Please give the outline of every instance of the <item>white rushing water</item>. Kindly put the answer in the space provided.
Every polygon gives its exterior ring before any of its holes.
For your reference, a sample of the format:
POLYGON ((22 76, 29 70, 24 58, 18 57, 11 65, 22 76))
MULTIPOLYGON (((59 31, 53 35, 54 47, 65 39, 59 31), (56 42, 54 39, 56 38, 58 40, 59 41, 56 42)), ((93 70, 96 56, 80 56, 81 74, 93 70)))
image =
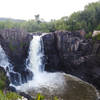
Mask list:
POLYGON ((34 36, 30 44, 29 53, 29 55, 27 59, 29 62, 30 63, 26 65, 28 69, 29 68, 34 74, 34 78, 35 77, 41 73, 43 71, 44 71, 43 67, 44 65, 42 63, 42 59, 44 55, 43 52, 41 45, 42 41, 40 37, 41 36, 34 36))
POLYGON ((3 67, 6 71, 6 69, 9 65, 10 64, 6 55, 4 51, 1 46, 0 44, 0 66, 3 67))
MULTIPOLYGON (((11 78, 10 73, 17 74, 18 76, 19 81, 20 79, 20 85, 21 83, 21 77, 20 73, 16 72, 14 72, 12 64, 10 63, 8 58, 6 54, 5 53, 5 52, 0 44, 0 67, 3 67, 7 73, 7 75, 10 81, 11 81, 11 78)), ((16 81, 14 78, 13 81, 16 81)), ((12 85, 12 82, 11 83, 12 85)))
POLYGON ((41 92, 41 88, 45 88, 52 92, 53 91, 58 88, 60 88, 60 90, 62 89, 63 91, 64 87, 64 78, 62 74, 60 73, 49 73, 45 71, 44 72, 44 67, 45 65, 42 60, 43 60, 44 55, 43 44, 41 36, 33 36, 33 38, 30 44, 29 51, 29 55, 26 61, 29 62, 26 65, 27 68, 32 71, 33 75, 33 79, 32 80, 27 82, 27 83, 22 84, 19 86, 15 86, 16 89, 20 91, 25 92, 32 90, 37 90, 35 91, 41 92))
POLYGON ((21 80, 21 74, 17 72, 14 72, 13 67, 9 62, 9 60, 7 56, 1 46, 0 44, 0 66, 2 66, 7 72, 7 74, 10 80, 11 80, 11 84, 10 85, 15 87, 16 89, 17 90, 23 92, 27 92, 31 90, 39 92, 41 92, 43 88, 48 89, 52 94, 52 91, 55 91, 56 89, 60 89, 60 91, 64 89, 64 78, 62 73, 49 73, 45 71, 44 70, 45 65, 43 61, 44 57, 44 51, 43 42, 41 36, 33 36, 33 38, 31 42, 30 43, 28 58, 26 60, 26 68, 30 70, 33 74, 33 76, 32 80, 30 80, 26 83, 22 83, 21 80), (15 78, 11 76, 10 77, 10 73, 13 73, 13 75, 17 75, 18 80, 17 81, 15 76, 15 78), (16 86, 17 82, 18 81, 19 81, 19 85, 16 86))

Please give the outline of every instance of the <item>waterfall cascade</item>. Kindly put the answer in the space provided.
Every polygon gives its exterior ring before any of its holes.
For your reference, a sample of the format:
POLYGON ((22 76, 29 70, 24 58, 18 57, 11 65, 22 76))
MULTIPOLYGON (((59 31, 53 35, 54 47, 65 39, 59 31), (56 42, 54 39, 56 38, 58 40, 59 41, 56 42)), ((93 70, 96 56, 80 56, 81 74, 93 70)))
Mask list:
POLYGON ((26 60, 26 67, 30 70, 32 71, 33 75, 33 79, 29 81, 26 83, 19 85, 21 86, 16 86, 16 89, 23 92, 24 91, 25 92, 29 90, 35 90, 39 92, 43 91, 40 89, 44 88, 48 88, 51 92, 55 90, 56 89, 61 87, 62 91, 64 88, 64 78, 62 74, 60 73, 49 73, 45 71, 44 72, 44 67, 45 65, 43 61, 44 61, 44 53, 43 44, 42 37, 40 36, 33 36, 33 38, 30 44, 29 51, 29 55, 27 59, 26 60), (22 87, 24 87, 23 91, 22 89, 22 87), (58 77, 59 75, 59 79, 58 77))
POLYGON ((30 44, 29 53, 29 55, 26 61, 26 62, 30 62, 28 63, 26 63, 26 67, 28 68, 33 72, 34 76, 35 78, 35 76, 40 74, 40 73, 44 71, 43 59, 44 55, 44 51, 41 44, 42 42, 42 40, 40 36, 33 36, 33 38, 30 44))
POLYGON ((21 84, 21 77, 20 73, 14 71, 13 68, 12 64, 10 63, 8 58, 3 49, 0 44, 0 67, 3 67, 7 73, 7 75, 11 83, 12 85, 12 83, 15 84, 21 84), (16 77, 17 75, 17 79, 16 77))
POLYGON ((22 77, 23 77, 21 73, 13 71, 14 67, 13 65, 9 63, 9 60, 4 51, 2 47, 0 45, 0 66, 4 67, 4 68, 7 72, 7 74, 9 78, 11 83, 10 85, 14 86, 15 87, 17 91, 28 93, 28 95, 32 96, 36 96, 38 92, 39 93, 40 93, 46 97, 46 100, 53 100, 53 96, 57 96, 59 100, 67 100, 65 99, 74 100, 80 99, 84 100, 85 97, 86 99, 87 100, 97 100, 97 96, 99 99, 99 94, 95 87, 94 87, 83 81, 77 78, 70 75, 69 75, 62 73, 49 73, 44 70, 44 65, 45 67, 44 60, 44 52, 42 38, 41 36, 33 36, 33 38, 31 42, 30 43, 29 51, 28 54, 29 54, 26 60, 26 71, 28 68, 32 74, 33 75, 31 81, 29 78, 31 77, 29 75, 25 73, 27 77, 27 81, 23 83, 22 81, 22 77))
POLYGON ((0 44, 0 66, 2 67, 3 66, 5 70, 6 70, 6 69, 10 64, 6 55, 4 51, 1 46, 0 44))
MULTIPOLYGON (((28 80, 26 83, 22 83, 21 81, 21 77, 22 77, 20 73, 16 72, 13 71, 13 67, 11 67, 10 71, 8 71, 11 82, 11 85, 15 87, 18 91, 26 92, 30 90, 35 90, 39 92, 41 92, 41 88, 48 88, 51 92, 55 90, 56 89, 61 87, 60 91, 64 89, 64 78, 62 74, 60 73, 49 73, 45 71, 44 72, 44 67, 45 65, 43 61, 44 59, 44 55, 43 44, 42 37, 40 36, 33 36, 33 38, 31 42, 30 41, 29 53, 28 58, 26 60, 26 69, 28 69, 33 73, 33 77, 32 80, 28 80), (16 73, 17 75, 17 81, 16 78, 16 73), (13 75, 11 74, 12 72, 13 74, 13 75), (15 78, 14 76, 15 73, 15 78), (58 77, 59 75, 59 79, 58 77)), ((2 67, 3 65, 6 70, 6 66, 10 68, 10 64, 7 57, 4 52, 2 48, 0 46, 0 52, 2 52, 1 54, 2 58, 0 64, 2 67)))

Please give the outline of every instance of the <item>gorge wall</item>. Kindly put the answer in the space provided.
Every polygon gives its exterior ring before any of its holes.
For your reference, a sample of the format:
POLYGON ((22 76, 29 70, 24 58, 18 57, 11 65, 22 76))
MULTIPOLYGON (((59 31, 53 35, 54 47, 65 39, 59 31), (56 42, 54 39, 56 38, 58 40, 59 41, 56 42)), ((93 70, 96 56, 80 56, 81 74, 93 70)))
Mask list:
MULTIPOLYGON (((30 75, 32 78, 32 73, 27 69, 26 69, 25 65, 25 61, 28 55, 28 51, 30 42, 32 38, 31 38, 32 36, 28 34, 30 33, 23 31, 25 30, 13 29, 6 29, 4 30, 0 30, 0 43, 5 52, 8 57, 9 61, 12 65, 10 65, 15 67, 12 67, 15 72, 20 72, 18 73, 22 74, 20 75, 25 77, 22 77, 22 82, 23 82, 27 81, 25 80, 27 77, 27 75, 30 75)), ((15 84, 17 84, 17 81, 19 82, 20 80, 18 79, 18 75, 17 73, 15 74, 12 72, 10 72, 10 74, 11 78, 12 76, 11 81, 14 82, 13 80, 17 80, 15 84)), ((10 69, 5 69, 8 70, 10 69)))
POLYGON ((48 34, 43 36, 44 45, 44 49, 46 57, 47 62, 46 65, 45 70, 54 72, 55 71, 60 71, 77 76, 77 77, 81 78, 81 79, 89 82, 96 86, 96 87, 100 89, 100 56, 100 41, 94 41, 91 39, 87 39, 80 34, 80 32, 69 32, 65 31, 61 32, 62 31, 56 31, 58 32, 50 33, 48 34))
MULTIPOLYGON (((45 70, 48 71, 53 72, 58 71, 63 72, 74 75, 94 85, 99 89, 100 89, 100 41, 94 41, 91 39, 87 39, 80 34, 80 32, 76 32, 60 31, 55 31, 57 32, 49 33, 48 33, 42 36, 44 45, 45 61, 45 70)), ((27 74, 30 74, 30 76, 32 75, 30 71, 25 69, 25 61, 28 55, 29 45, 32 38, 32 35, 29 33, 22 30, 14 29, 9 29, 11 30, 5 29, 7 30, 1 30, 0 33, 0 43, 5 52, 8 56, 9 59, 11 63, 14 67, 14 69, 16 72, 20 72, 22 75, 26 77, 27 74), (24 74, 26 75, 23 75, 24 74)))

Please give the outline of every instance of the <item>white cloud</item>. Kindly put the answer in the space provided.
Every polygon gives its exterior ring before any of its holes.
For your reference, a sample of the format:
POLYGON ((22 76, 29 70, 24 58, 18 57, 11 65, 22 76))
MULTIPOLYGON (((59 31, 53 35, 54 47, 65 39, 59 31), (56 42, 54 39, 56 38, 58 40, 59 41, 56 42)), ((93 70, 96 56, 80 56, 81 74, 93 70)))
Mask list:
POLYGON ((12 18, 25 19, 33 19, 34 17, 34 15, 39 14, 41 15, 39 16, 46 20, 55 19, 57 19, 63 16, 67 16, 74 12, 74 11, 83 10, 84 6, 89 3, 92 2, 99 1, 97 0, 0 0, 0 17, 8 17, 12 18))

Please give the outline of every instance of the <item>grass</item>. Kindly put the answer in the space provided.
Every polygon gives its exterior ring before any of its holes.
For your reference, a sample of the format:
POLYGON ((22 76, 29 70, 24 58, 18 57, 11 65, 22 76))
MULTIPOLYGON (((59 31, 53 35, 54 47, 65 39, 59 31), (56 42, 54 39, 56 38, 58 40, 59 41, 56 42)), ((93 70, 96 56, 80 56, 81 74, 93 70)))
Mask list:
MULTIPOLYGON (((9 92, 9 91, 5 93, 1 90, 0 91, 0 100, 18 100, 18 99, 22 100, 22 97, 18 95, 18 94, 13 92, 9 92)), ((38 93, 36 99, 32 99, 35 100, 45 100, 45 97, 43 96, 39 93, 39 95, 38 93)), ((56 96, 52 99, 55 100, 59 100, 56 96)))
MULTIPOLYGON (((39 93, 38 95, 37 93, 37 96, 35 100, 45 100, 45 97, 43 96, 39 93)), ((56 96, 52 99, 55 100, 59 100, 56 96)))
POLYGON ((20 96, 16 93, 12 92, 8 92, 8 91, 5 93, 4 94, 2 90, 0 90, 0 100, 17 100, 19 97, 21 100, 21 96, 20 96))

